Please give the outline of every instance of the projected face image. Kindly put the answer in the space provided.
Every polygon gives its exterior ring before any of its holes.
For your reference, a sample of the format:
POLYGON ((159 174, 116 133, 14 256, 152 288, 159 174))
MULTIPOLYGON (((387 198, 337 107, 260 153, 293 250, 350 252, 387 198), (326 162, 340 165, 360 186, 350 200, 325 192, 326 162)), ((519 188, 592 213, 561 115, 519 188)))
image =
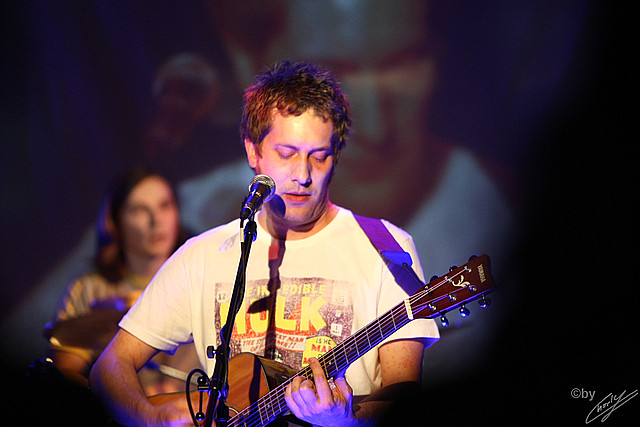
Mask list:
MULTIPOLYGON (((354 131, 341 155, 331 187, 331 200, 365 215, 383 217, 401 223, 406 220, 427 195, 430 186, 436 183, 447 148, 428 137, 426 127, 427 109, 435 78, 435 61, 430 54, 426 23, 426 1, 389 2, 380 0, 347 2, 335 0, 324 2, 302 1, 278 4, 277 17, 275 9, 269 11, 271 27, 267 30, 263 19, 254 31, 265 36, 259 39, 252 33, 253 25, 238 26, 224 18, 225 8, 211 4, 212 16, 224 40, 229 43, 232 57, 236 58, 237 75, 244 84, 249 84, 248 76, 252 76, 266 65, 285 58, 310 61, 331 69, 337 76, 351 104, 354 131), (421 185, 424 195, 410 192, 412 183, 427 182, 421 185)), ((245 19, 255 19, 256 12, 245 19)))
POLYGON ((310 2, 296 2, 291 5, 286 34, 287 45, 272 49, 274 56, 289 55, 321 64, 331 69, 336 73, 351 104, 354 132, 341 156, 331 190, 332 200, 364 214, 380 216, 402 222, 420 201, 410 191, 415 182, 434 181, 439 169, 443 148, 428 139, 426 126, 427 108, 435 77, 435 62, 428 52, 425 2, 356 1, 347 3, 335 1, 321 4, 310 2))

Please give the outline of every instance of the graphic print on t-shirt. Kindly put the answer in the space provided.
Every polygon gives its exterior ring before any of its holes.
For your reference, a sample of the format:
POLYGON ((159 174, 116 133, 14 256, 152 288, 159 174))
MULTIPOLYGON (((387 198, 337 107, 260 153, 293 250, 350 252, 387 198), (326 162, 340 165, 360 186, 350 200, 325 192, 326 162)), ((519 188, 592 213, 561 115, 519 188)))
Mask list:
MULTIPOLYGON (((243 351, 264 356, 267 341, 276 345, 274 359, 296 369, 306 366, 310 357, 317 357, 327 352, 351 335, 353 320, 353 308, 347 291, 349 287, 348 283, 321 278, 281 278, 274 302, 268 288, 268 280, 247 281, 244 301, 236 318, 231 344, 231 357, 243 351), (274 313, 270 312, 266 307, 273 307, 274 313)), ((218 331, 226 321, 231 296, 230 287, 216 284, 216 312, 215 324, 218 331)))

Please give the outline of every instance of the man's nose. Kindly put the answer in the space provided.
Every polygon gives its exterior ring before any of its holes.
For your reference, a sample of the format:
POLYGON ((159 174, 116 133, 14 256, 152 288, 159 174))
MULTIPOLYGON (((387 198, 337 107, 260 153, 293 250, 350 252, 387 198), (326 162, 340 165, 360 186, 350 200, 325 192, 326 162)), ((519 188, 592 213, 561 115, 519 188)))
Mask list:
POLYGON ((311 182, 311 165, 307 156, 300 156, 300 159, 296 163, 293 168, 292 175, 292 180, 298 183, 302 186, 308 186, 311 182))

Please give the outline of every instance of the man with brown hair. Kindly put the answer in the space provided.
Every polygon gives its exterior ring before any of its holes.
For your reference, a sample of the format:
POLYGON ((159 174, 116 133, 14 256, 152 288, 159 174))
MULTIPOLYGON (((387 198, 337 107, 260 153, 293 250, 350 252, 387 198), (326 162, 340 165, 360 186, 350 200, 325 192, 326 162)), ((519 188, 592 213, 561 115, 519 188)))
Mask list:
MULTIPOLYGON (((305 62, 281 62, 258 76, 246 92, 241 131, 249 165, 256 173, 270 176, 275 183, 275 195, 255 216, 259 228, 247 265, 245 299, 238 314, 230 345, 232 356, 241 352, 261 353, 296 369, 308 365, 313 373, 313 380, 297 377, 288 384, 285 395, 286 405, 296 417, 316 425, 357 425, 369 423, 384 406, 382 395, 387 387, 420 382, 423 348, 439 337, 434 321, 420 318, 408 324, 364 354, 332 378, 326 378, 317 358, 407 297, 349 210, 333 204, 329 198, 329 184, 351 126, 349 103, 331 72, 305 62)), ((190 422, 184 402, 153 406, 142 393, 134 374, 157 351, 171 352, 181 343, 193 341, 206 372, 211 374, 215 362, 206 356, 206 346, 219 343, 219 330, 225 322, 239 255, 240 219, 205 232, 187 242, 163 267, 138 302, 120 324, 121 330, 91 371, 91 385, 119 423, 135 425, 173 425, 190 422)), ((414 270, 422 279, 423 273, 411 236, 391 223, 383 222, 391 234, 413 260, 414 270)))

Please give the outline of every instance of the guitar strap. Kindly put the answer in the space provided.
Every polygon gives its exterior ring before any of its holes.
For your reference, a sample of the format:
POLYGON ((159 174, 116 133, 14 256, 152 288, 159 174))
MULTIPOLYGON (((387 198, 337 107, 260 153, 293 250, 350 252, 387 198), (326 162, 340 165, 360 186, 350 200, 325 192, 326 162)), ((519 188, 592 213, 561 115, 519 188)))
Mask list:
POLYGON ((410 254, 403 249, 380 219, 366 217, 354 214, 354 217, 373 245, 381 255, 396 281, 410 296, 425 285, 417 276, 411 267, 412 261, 410 254))

